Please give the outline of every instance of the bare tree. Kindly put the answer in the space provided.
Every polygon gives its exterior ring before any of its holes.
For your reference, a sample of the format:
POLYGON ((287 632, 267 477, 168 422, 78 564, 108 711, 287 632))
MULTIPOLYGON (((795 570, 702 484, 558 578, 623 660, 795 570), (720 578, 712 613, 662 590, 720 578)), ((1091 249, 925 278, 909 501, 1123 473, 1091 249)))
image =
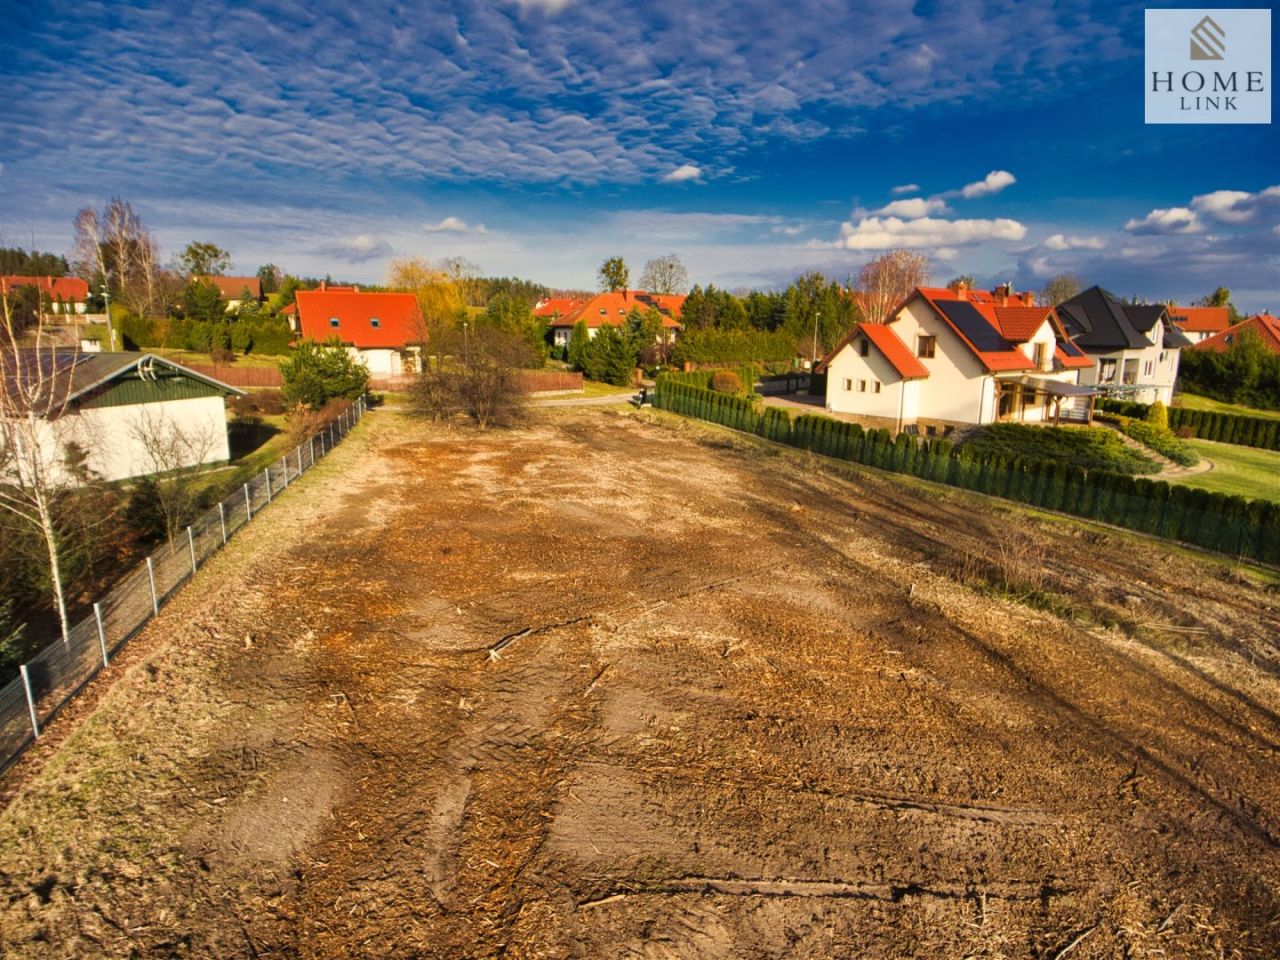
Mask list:
POLYGON ((68 619, 62 557, 60 515, 63 502, 86 476, 76 430, 79 421, 70 410, 75 352, 57 350, 42 318, 20 341, 7 294, 0 294, 3 339, 0 343, 0 507, 31 527, 39 534, 45 548, 53 603, 64 641, 68 640, 68 619))
POLYGON ((90 207, 85 207, 78 211, 74 219, 73 256, 73 268, 79 276, 92 282, 96 276, 106 277, 107 267, 104 254, 102 223, 97 211, 90 207))
POLYGON ((448 334, 459 326, 460 319, 466 312, 466 294, 456 275, 419 257, 392 260, 389 268, 388 283, 391 288, 413 292, 418 303, 422 325, 421 335, 429 350, 439 358, 443 356, 442 349, 448 341, 448 334))
POLYGON ((665 294, 686 294, 690 286, 688 272, 677 254, 672 253, 651 260, 646 263, 639 280, 640 288, 650 293, 665 294))
POLYGON ((171 544, 195 514, 200 495, 192 478, 202 470, 218 439, 213 422, 183 426, 163 411, 149 409, 144 406, 131 425, 130 434, 141 452, 139 466, 149 475, 154 485, 156 503, 164 519, 166 536, 171 544))
POLYGON ((1039 301, 1041 305, 1054 306, 1072 298, 1083 289, 1083 283, 1080 278, 1073 274, 1066 273, 1057 275, 1049 279, 1039 294, 1039 301))
POLYGON ((859 283, 862 293, 864 318, 866 322, 881 323, 887 319, 892 311, 904 301, 913 289, 928 282, 930 274, 929 258, 918 252, 905 249, 896 249, 888 252, 864 265, 859 274, 859 283))

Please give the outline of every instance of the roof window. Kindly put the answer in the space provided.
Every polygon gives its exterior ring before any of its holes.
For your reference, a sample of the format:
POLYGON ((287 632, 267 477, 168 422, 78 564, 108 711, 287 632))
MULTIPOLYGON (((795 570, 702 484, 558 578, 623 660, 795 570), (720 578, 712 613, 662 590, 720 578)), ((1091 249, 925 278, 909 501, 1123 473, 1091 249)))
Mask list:
POLYGON ((339 317, 331 317, 329 320, 329 324, 331 328, 338 328, 340 324, 339 317))
POLYGON ((371 327, 376 328, 380 328, 380 319, 376 317, 370 317, 370 323, 371 327))

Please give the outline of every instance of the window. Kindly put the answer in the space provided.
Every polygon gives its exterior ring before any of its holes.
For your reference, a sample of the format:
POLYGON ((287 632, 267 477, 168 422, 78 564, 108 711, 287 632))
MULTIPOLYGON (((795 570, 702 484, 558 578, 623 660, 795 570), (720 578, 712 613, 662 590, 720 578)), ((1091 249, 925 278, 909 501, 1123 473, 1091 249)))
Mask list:
POLYGON ((865 339, 860 339, 859 346, 859 355, 862 357, 869 357, 869 341, 865 339))
POLYGON ((864 379, 860 379, 858 382, 858 392, 862 393, 866 392, 867 385, 867 381, 864 379))
POLYGON ((917 356, 921 358, 934 358, 936 349, 936 336, 919 335, 917 345, 917 356))
POLYGON ((843 389, 847 392, 852 392, 852 380, 847 378, 843 382, 843 389))
POLYGON ((880 394, 882 385, 880 381, 874 381, 873 388, 873 393, 880 394))
POLYGON ((338 328, 340 324, 339 317, 331 317, 329 320, 329 326, 332 328, 338 328))
POLYGON ((371 327, 376 328, 380 328, 380 319, 376 317, 372 317, 370 320, 371 327))
POLYGON ((1034 345, 1034 356, 1033 361, 1037 369, 1042 370, 1047 369, 1046 363, 1047 357, 1047 346, 1044 342, 1039 342, 1034 345))
POLYGON ((1114 381, 1116 377, 1117 361, 1114 359, 1104 359, 1099 361, 1099 371, 1098 382, 1105 383, 1114 381))
POLYGON ((1154 365, 1152 360, 1146 360, 1144 364, 1143 373, 1144 376, 1151 376, 1153 373, 1153 365, 1154 365))

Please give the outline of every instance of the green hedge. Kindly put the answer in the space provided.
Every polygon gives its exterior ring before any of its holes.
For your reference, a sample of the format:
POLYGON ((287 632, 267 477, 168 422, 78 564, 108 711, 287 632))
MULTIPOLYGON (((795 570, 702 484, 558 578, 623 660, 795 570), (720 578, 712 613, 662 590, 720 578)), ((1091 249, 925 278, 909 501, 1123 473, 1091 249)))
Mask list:
POLYGON ((789 361, 797 354, 796 338, 781 331, 771 332, 754 330, 736 331, 690 329, 683 332, 674 345, 672 358, 677 362, 729 364, 746 361, 769 362, 789 361))
POLYGON ((760 409, 747 398, 718 394, 670 375, 662 376, 654 398, 654 406, 682 415, 707 420, 820 454, 922 478, 1052 510, 1059 511, 1272 564, 1280 564, 1280 503, 1254 500, 1098 470, 1089 471, 1070 463, 1005 457, 959 448, 942 438, 922 440, 901 433, 895 441, 886 430, 864 430, 860 426, 813 413, 792 418, 777 406, 760 409))
MULTIPOLYGON (((1174 406, 1168 409, 1169 428, 1174 431, 1184 427, 1191 429, 1197 438, 1213 441, 1272 450, 1280 450, 1280 420, 1261 417, 1196 410, 1174 406)), ((1137 419, 1145 419, 1149 405, 1126 401, 1104 400, 1098 401, 1098 409, 1137 419)))

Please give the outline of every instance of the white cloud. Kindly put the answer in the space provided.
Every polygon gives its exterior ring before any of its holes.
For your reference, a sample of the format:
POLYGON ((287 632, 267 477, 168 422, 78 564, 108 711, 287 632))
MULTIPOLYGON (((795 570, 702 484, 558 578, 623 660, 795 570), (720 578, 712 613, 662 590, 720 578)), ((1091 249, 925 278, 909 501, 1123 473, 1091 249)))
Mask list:
POLYGON ((1246 204, 1253 199, 1253 195, 1245 191, 1227 190, 1218 190, 1192 198, 1191 205, 1195 210, 1212 216, 1219 220, 1230 223, 1244 222, 1252 217, 1256 211, 1246 204))
POLYGON ((804 227, 800 225, 777 225, 772 228, 773 233, 791 237, 797 236, 804 232, 804 227))
POLYGON ((892 201, 875 212, 883 216, 895 216, 910 219, 914 219, 934 214, 947 212, 946 202, 938 198, 926 199, 918 197, 892 201))
POLYGON ((907 193, 915 193, 920 191, 920 185, 913 183, 909 183, 892 187, 891 192, 896 195, 907 193))
POLYGON ((671 183, 676 183, 699 179, 702 174, 702 170, 697 166, 692 164, 686 163, 665 174, 661 177, 662 182, 671 183))
POLYGON ((423 231, 430 233, 456 233, 460 234, 467 233, 485 234, 487 230, 483 224, 472 226, 456 216, 447 216, 438 223, 434 224, 424 224, 423 231))
POLYGON ((1155 208, 1142 219, 1130 219, 1125 224, 1125 230, 1139 234, 1182 234, 1197 233, 1202 230, 1202 225, 1196 213, 1187 207, 1155 208))
POLYGON ((842 224, 839 246, 853 250, 889 249, 895 247, 941 247, 958 246, 993 240, 1022 240, 1026 234, 1026 227, 1017 221, 1008 218, 950 220, 927 217, 909 220, 893 217, 870 216, 853 223, 842 224))
POLYGON ((970 199, 998 193, 1017 181, 1014 175, 1007 171, 997 170, 988 173, 982 180, 968 184, 961 189, 960 194, 963 198, 970 199))
POLYGON ((517 6, 524 10, 534 9, 543 11, 552 14, 557 13, 571 4, 575 0, 514 0, 517 6))
POLYGON ((379 240, 365 233, 346 240, 340 240, 319 247, 318 251, 327 256, 353 263, 365 263, 376 259, 390 257, 393 252, 391 244, 384 239, 379 240))
POLYGON ((1066 236, 1061 233, 1056 233, 1045 239, 1043 245, 1050 250, 1061 251, 1076 249, 1101 250, 1106 246, 1106 242, 1103 238, 1095 237, 1088 237, 1066 236))

